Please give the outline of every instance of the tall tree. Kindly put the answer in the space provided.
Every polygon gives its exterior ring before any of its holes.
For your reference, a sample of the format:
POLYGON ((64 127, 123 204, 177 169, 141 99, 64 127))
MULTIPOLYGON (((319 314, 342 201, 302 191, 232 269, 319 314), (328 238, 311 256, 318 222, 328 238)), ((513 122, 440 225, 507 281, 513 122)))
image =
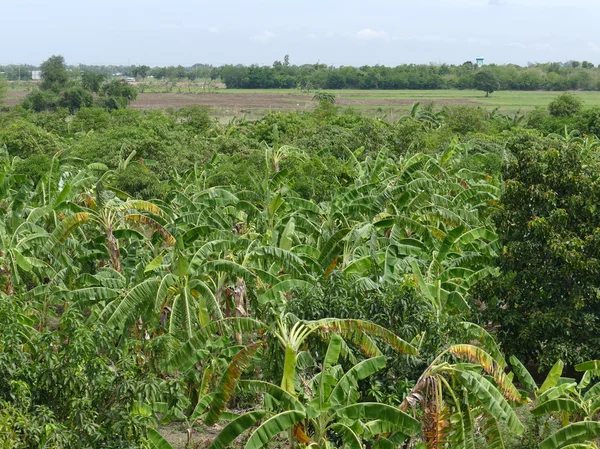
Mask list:
POLYGON ((66 69, 64 57, 55 55, 46 60, 41 66, 42 76, 42 82, 40 87, 44 90, 50 90, 58 92, 66 87, 69 81, 69 75, 66 69))
POLYGON ((474 78, 474 86, 476 89, 484 91, 486 94, 486 98, 490 94, 499 89, 500 85, 497 77, 491 72, 486 70, 481 71, 477 72, 474 78))
POLYGON ((580 147, 557 141, 530 140, 525 148, 517 154, 517 160, 504 171, 506 182, 499 210, 496 215, 497 232, 503 249, 498 259, 501 275, 497 278, 484 281, 485 288, 478 295, 484 304, 483 321, 498 324, 498 335, 505 350, 528 361, 537 360, 543 369, 551 366, 558 357, 571 364, 600 357, 599 345, 600 325, 600 300, 598 294, 600 274, 600 241, 598 237, 600 222, 596 209, 600 192, 597 179, 598 164, 591 158, 582 158, 580 147))

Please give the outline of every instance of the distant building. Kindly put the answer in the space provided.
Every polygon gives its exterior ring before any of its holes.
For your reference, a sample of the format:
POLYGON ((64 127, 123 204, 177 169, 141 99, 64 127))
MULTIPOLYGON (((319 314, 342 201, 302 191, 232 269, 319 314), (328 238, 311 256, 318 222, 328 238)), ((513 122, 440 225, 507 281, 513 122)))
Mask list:
POLYGON ((42 71, 41 70, 31 71, 32 79, 33 80, 41 80, 42 71))
POLYGON ((477 57, 476 59, 476 63, 477 67, 482 67, 484 63, 484 58, 482 57, 477 57))

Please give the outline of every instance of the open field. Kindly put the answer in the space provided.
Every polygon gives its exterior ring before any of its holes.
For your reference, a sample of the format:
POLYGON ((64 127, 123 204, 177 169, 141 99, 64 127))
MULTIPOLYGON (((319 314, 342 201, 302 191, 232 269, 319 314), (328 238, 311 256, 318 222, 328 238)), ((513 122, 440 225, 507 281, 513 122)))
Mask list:
MULTIPOLYGON (((379 113, 401 114, 408 110, 415 101, 426 102, 434 102, 439 106, 451 104, 465 104, 485 107, 491 109, 498 107, 504 112, 528 111, 538 106, 545 106, 561 92, 535 91, 499 91, 486 98, 480 91, 468 90, 334 90, 337 100, 336 104, 342 107, 351 107, 371 115, 379 113)), ((259 116, 270 110, 306 110, 314 107, 313 93, 307 93, 292 89, 259 89, 255 90, 241 89, 217 89, 211 92, 206 92, 175 88, 173 92, 140 92, 137 99, 130 106, 135 109, 178 107, 194 104, 202 104, 213 108, 217 115, 224 117, 245 114, 252 116, 259 116)), ((586 107, 600 106, 600 91, 575 91, 574 94, 582 98, 586 107)), ((28 94, 27 90, 10 89, 5 103, 10 106, 18 103, 28 94)))

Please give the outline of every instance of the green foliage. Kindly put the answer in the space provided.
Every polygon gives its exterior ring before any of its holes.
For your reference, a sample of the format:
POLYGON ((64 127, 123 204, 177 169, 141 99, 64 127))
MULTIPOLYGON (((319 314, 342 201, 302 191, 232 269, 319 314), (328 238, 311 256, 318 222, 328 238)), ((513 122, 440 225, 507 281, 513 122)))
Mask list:
POLYGON ((32 155, 39 155, 43 154, 50 155, 56 153, 59 147, 56 137, 50 133, 28 121, 22 120, 17 120, 0 130, 0 146, 4 146, 10 155, 25 158, 32 155))
POLYGON ((49 172, 52 162, 51 158, 43 154, 35 154, 24 160, 16 160, 14 164, 14 174, 25 176, 28 179, 32 180, 35 184, 49 172))
POLYGON ((76 113, 72 123, 73 131, 87 132, 93 130, 102 130, 108 128, 109 123, 111 116, 107 111, 101 108, 93 107, 85 107, 79 109, 76 113))
POLYGON ((135 87, 131 85, 118 80, 114 80, 106 83, 101 86, 98 104, 108 110, 126 108, 130 102, 137 98, 137 91, 135 87))
POLYGON ((84 71, 82 74, 82 81, 81 79, 82 87, 86 90, 95 93, 99 93, 100 89, 106 78, 104 74, 100 73, 96 73, 89 71, 84 71))
POLYGON ((42 81, 39 87, 43 90, 49 90, 57 93, 66 88, 69 82, 69 75, 66 69, 64 57, 60 56, 52 56, 45 61, 44 61, 40 67, 42 72, 42 81))
POLYGON ((65 90, 61 92, 61 96, 59 102, 60 106, 67 108, 72 113, 84 107, 91 107, 93 103, 93 98, 91 93, 82 87, 77 86, 65 90))
POLYGON ((32 110, 36 112, 47 111, 54 111, 58 106, 60 99, 59 95, 52 90, 35 90, 26 96, 22 104, 24 108, 32 110))
POLYGON ((460 134, 485 132, 487 127, 489 126, 486 120, 487 118, 487 111, 484 109, 479 107, 475 108, 473 107, 459 105, 461 106, 445 106, 444 109, 446 116, 445 122, 452 130, 460 134))
MULTIPOLYGON (((238 435, 249 434, 246 446, 257 449, 287 431, 287 438, 312 447, 400 447, 410 434, 411 444, 435 448, 534 447, 549 437, 559 445, 593 437, 598 407, 597 244, 598 139, 584 132, 594 126, 594 112, 561 119, 545 113, 531 116, 528 125, 542 124, 544 129, 523 129, 524 116, 464 107, 438 110, 432 105, 415 104, 410 112, 394 122, 330 108, 304 113, 273 113, 253 122, 240 117, 222 125, 202 106, 166 111, 107 110, 101 107, 60 108, 66 92, 85 92, 75 83, 52 95, 57 110, 38 113, 18 107, 0 115, 0 324, 5 331, 0 336, 0 437, 23 447, 170 447, 155 426, 177 420, 192 448, 201 425, 229 420, 212 444, 218 449, 231 445, 238 435), (526 367, 550 372, 540 387, 526 367), (569 123, 587 125, 580 135, 569 123), (566 378, 574 363, 578 379, 566 378), (527 394, 533 403, 522 408, 527 394)), ((89 93, 96 103, 130 98, 119 82, 89 93)), ((352 70, 327 75, 327 82, 342 83, 352 70)), ((285 80, 289 64, 274 67, 285 80)))
POLYGON ((130 341, 118 348, 113 345, 115 335, 105 328, 86 325, 75 310, 63 314, 56 332, 38 332, 26 322, 18 304, 7 297, 0 297, 0 324, 10 337, 2 339, 0 363, 0 401, 2 405, 0 415, 0 444, 4 447, 38 448, 43 447, 61 448, 104 447, 135 448, 142 443, 146 427, 152 419, 142 410, 167 391, 163 382, 140 368, 133 353, 129 353, 130 341))
POLYGON ((0 76, 0 107, 2 106, 5 100, 8 89, 8 84, 4 75, 0 76))
POLYGON ((474 87, 485 92, 487 97, 488 95, 499 89, 500 85, 498 78, 489 70, 479 70, 474 77, 474 87))
POLYGON ((569 92, 565 92, 551 102, 550 102, 548 106, 548 110, 551 115, 555 117, 571 117, 581 112, 583 108, 583 104, 582 100, 578 98, 573 94, 569 92))
POLYGON ((561 144, 542 141, 517 153, 517 160, 506 168, 504 174, 506 181, 501 206, 496 215, 496 223, 503 250, 499 260, 502 276, 486 283, 479 296, 487 305, 484 316, 500 326, 498 334, 505 350, 525 360, 534 359, 547 368, 559 357, 572 364, 597 357, 596 337, 598 333, 598 256, 596 200, 598 189, 595 171, 596 161, 582 158, 580 150, 561 144))
POLYGON ((176 120, 184 125, 199 133, 205 133, 213 126, 214 122, 210 108, 200 105, 191 105, 177 110, 176 115, 176 120))
POLYGON ((115 176, 114 181, 114 186, 120 190, 125 192, 135 198, 144 199, 162 198, 166 192, 165 188, 157 177, 147 166, 138 163, 128 164, 126 169, 119 171, 115 176))

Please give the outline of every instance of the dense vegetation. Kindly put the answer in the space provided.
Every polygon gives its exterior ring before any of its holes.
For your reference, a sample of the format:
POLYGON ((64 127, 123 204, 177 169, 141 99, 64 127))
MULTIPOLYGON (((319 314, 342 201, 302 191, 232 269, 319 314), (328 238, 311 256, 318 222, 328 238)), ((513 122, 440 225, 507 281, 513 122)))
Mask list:
MULTIPOLYGON (((270 66, 259 66, 227 65, 216 67, 204 64, 196 64, 190 67, 176 66, 165 67, 133 66, 88 66, 82 65, 69 67, 70 72, 76 80, 83 71, 108 76, 116 74, 133 77, 142 80, 149 77, 159 80, 171 80, 221 79, 229 88, 296 88, 305 90, 330 89, 481 89, 481 77, 477 74, 483 72, 488 80, 486 85, 498 85, 492 90, 600 90, 600 66, 587 61, 554 62, 533 64, 525 67, 514 64, 499 65, 487 64, 482 68, 478 68, 470 60, 461 65, 435 64, 424 65, 405 64, 394 67, 380 66, 346 66, 336 67, 320 64, 292 65, 287 54, 283 61, 276 61, 270 66)), ((29 80, 35 66, 0 66, 0 72, 5 72, 9 80, 29 80)))
POLYGON ((317 447, 540 448, 592 448, 598 434, 600 334, 599 282, 600 229, 596 211, 600 195, 599 110, 586 110, 569 93, 561 96, 546 109, 515 117, 464 106, 439 108, 417 105, 396 123, 341 111, 323 93, 314 112, 272 113, 252 123, 238 118, 222 126, 200 105, 177 110, 144 112, 103 107, 56 108, 41 113, 18 106, 0 115, 0 444, 7 448, 84 448, 171 447, 156 429, 175 420, 188 430, 188 446, 193 448, 203 427, 223 423, 210 449, 242 444, 251 449, 279 443, 317 447))

